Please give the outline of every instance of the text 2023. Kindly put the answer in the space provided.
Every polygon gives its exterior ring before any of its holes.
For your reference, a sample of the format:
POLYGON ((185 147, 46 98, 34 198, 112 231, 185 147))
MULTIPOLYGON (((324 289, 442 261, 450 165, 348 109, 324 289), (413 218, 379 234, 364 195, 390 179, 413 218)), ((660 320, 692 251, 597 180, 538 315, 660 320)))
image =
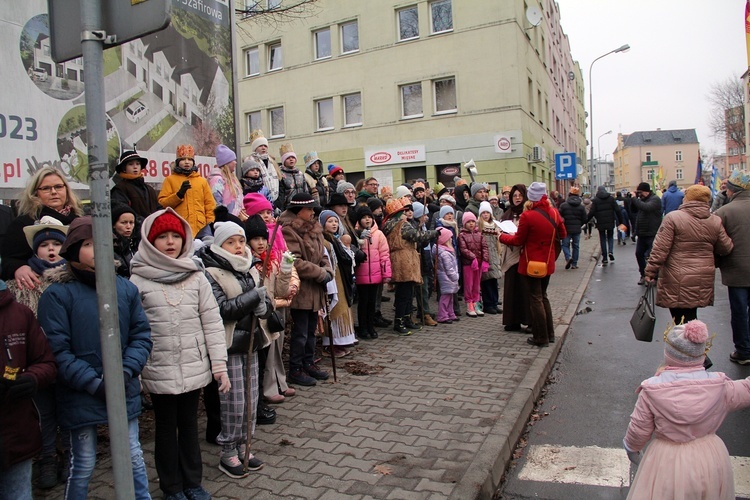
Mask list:
POLYGON ((37 124, 36 120, 30 117, 22 117, 14 115, 5 116, 4 114, 0 114, 0 138, 4 138, 7 134, 10 139, 15 139, 33 141, 37 140, 38 136, 37 129, 37 124), (24 129, 24 124, 26 125, 24 129))

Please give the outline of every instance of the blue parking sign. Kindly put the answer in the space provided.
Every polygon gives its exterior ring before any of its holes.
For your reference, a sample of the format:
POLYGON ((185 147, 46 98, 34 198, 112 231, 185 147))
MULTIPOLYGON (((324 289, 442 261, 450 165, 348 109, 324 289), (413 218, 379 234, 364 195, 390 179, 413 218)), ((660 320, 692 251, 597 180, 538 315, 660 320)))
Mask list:
POLYGON ((555 163, 556 171, 555 176, 556 180, 572 180, 576 178, 577 174, 576 154, 573 152, 569 152, 565 153, 559 153, 555 154, 555 163))

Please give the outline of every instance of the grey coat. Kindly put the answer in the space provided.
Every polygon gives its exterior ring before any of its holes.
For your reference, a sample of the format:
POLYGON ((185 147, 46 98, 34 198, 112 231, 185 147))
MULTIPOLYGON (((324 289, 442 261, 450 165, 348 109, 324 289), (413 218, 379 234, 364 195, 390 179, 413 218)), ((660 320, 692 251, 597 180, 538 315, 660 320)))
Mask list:
POLYGON ((718 263, 722 277, 722 282, 725 286, 740 287, 750 287, 750 191, 745 190, 734 195, 728 203, 714 213, 721 218, 727 233, 734 243, 734 249, 729 255, 720 259, 718 263))

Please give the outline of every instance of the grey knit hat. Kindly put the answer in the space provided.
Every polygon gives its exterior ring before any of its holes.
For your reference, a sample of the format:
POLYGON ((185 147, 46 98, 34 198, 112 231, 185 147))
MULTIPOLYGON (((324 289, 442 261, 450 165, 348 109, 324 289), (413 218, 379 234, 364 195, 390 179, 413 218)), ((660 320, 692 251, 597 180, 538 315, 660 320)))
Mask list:
POLYGON ((673 326, 666 331, 664 335, 664 340, 665 344, 664 351, 665 363, 670 366, 684 367, 701 366, 704 361, 706 350, 706 346, 708 339, 708 331, 706 325, 702 322, 698 320, 694 320, 687 323, 673 326))
POLYGON ((339 193, 345 193, 343 192, 349 189, 354 190, 355 188, 353 184, 349 182, 343 181, 344 182, 339 182, 337 185, 336 192, 339 193))
POLYGON ((481 190, 486 190, 487 192, 488 188, 486 184, 476 182, 471 185, 470 189, 470 193, 472 198, 481 190))

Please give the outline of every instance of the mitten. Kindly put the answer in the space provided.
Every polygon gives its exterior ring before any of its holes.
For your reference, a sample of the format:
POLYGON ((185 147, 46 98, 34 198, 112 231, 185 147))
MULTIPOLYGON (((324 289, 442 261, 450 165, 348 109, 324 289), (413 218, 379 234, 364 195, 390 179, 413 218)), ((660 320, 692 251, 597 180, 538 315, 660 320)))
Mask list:
POLYGON ((293 265, 295 258, 291 252, 287 251, 282 254, 282 258, 281 262, 280 269, 282 273, 287 274, 291 273, 293 265))
POLYGON ((481 271, 484 273, 488 272, 490 267, 488 262, 484 261, 481 265, 481 271))
POLYGON ((477 260, 476 258, 472 261, 471 265, 471 269, 475 271, 478 270, 479 270, 479 265, 477 260))
POLYGON ((178 192, 176 193, 178 197, 182 199, 185 195, 187 191, 187 190, 191 188, 191 185, 189 180, 184 180, 178 192))
POLYGON ((361 232, 360 236, 362 239, 366 239, 370 237, 371 236, 371 232, 369 229, 365 229, 361 232))
POLYGON ((36 379, 30 375, 19 375, 14 381, 10 381, 7 392, 7 401, 10 402, 32 397, 36 393, 37 387, 36 379))
POLYGON ((265 299, 267 295, 267 290, 265 286, 259 286, 261 287, 256 287, 255 290, 258 295, 259 299, 261 303, 265 303, 265 299))

